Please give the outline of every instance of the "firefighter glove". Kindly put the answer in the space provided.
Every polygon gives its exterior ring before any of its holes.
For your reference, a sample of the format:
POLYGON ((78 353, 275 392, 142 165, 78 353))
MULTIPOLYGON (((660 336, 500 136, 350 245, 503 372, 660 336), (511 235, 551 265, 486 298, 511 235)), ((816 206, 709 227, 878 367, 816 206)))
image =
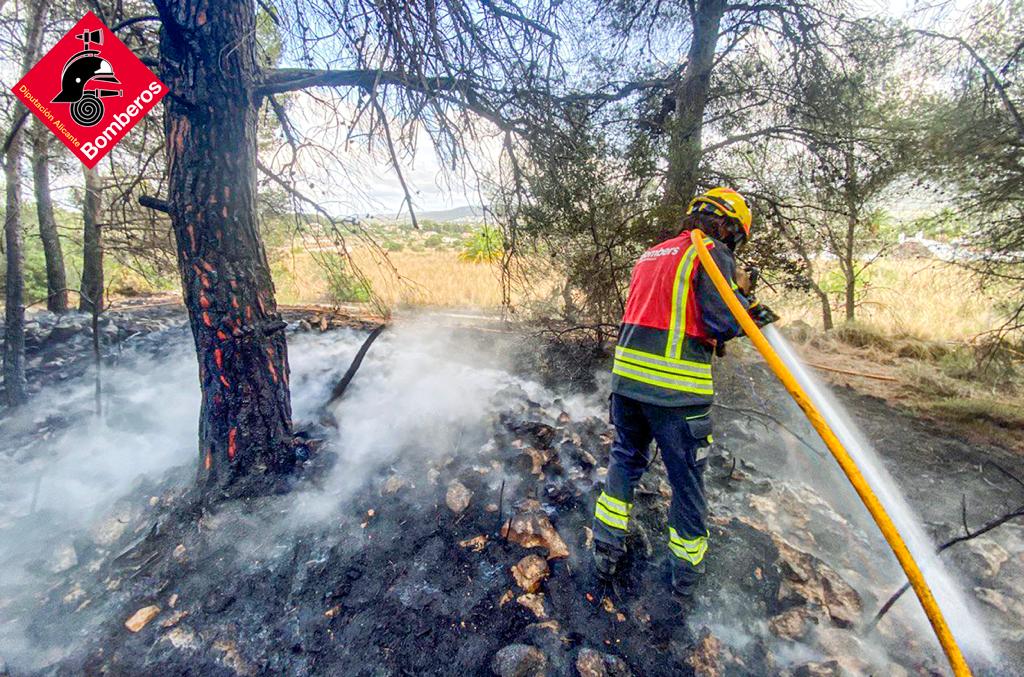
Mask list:
POLYGON ((777 321, 781 318, 763 303, 757 302, 749 307, 748 311, 755 324, 760 328, 777 321))

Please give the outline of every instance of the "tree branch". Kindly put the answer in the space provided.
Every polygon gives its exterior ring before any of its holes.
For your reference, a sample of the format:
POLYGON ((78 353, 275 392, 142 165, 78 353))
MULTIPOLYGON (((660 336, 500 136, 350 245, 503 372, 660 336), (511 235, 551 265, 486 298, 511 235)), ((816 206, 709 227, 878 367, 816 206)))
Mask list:
POLYGON ((150 21, 161 21, 161 17, 158 15, 146 15, 127 19, 126 19, 115 25, 111 30, 115 34, 124 29, 138 23, 150 21))
MULTIPOLYGON (((992 520, 973 532, 968 531, 963 535, 953 538, 939 546, 936 552, 940 553, 956 544, 967 541, 982 535, 1018 517, 1024 517, 1024 505, 997 518, 992 520)), ((910 584, 906 582, 891 596, 875 615, 867 627, 867 631, 871 631, 909 588, 910 584)))
POLYGON ((519 12, 515 12, 498 7, 493 0, 480 0, 481 5, 497 16, 509 19, 522 24, 554 39, 559 40, 560 36, 542 24, 534 20, 528 18, 519 12))
POLYGON ((995 89, 1006 109, 1012 117, 1016 125, 1019 136, 1024 140, 1024 119, 1006 91, 1006 85, 969 42, 958 36, 949 36, 938 32, 916 28, 913 32, 924 36, 952 42, 956 44, 967 52, 976 63, 980 66, 995 89))
POLYGON ((145 207, 168 214, 170 214, 170 204, 165 200, 151 196, 143 195, 138 198, 138 202, 141 206, 145 207))
POLYGON ((391 160, 392 166, 395 171, 401 186, 408 206, 413 227, 419 230, 419 226, 415 212, 412 196, 399 163, 395 146, 390 129, 390 124, 383 109, 378 102, 375 94, 371 94, 370 100, 377 113, 381 120, 384 136, 391 160))
POLYGON ((451 77, 431 77, 420 79, 414 79, 400 72, 368 69, 335 70, 290 68, 264 69, 262 81, 254 90, 257 95, 267 95, 321 86, 332 87, 358 87, 370 93, 377 85, 396 85, 426 93, 436 93, 442 91, 451 91, 471 86, 469 81, 451 77))

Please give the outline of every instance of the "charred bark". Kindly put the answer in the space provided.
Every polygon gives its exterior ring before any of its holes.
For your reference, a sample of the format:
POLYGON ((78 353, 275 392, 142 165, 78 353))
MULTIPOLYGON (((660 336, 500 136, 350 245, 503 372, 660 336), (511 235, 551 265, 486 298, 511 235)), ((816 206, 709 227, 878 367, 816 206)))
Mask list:
POLYGON ((202 399, 199 430, 199 483, 207 497, 235 496, 271 488, 280 474, 291 470, 296 462, 292 434, 287 347, 266 255, 258 233, 255 211, 257 94, 259 72, 255 51, 255 13, 251 0, 226 0, 216 3, 188 0, 156 3, 161 16, 160 67, 162 80, 169 88, 165 112, 168 171, 168 207, 175 236, 184 295, 198 356, 202 399))
POLYGON ((37 120, 33 125, 32 144, 32 166, 39 232, 44 251, 47 281, 47 309, 55 313, 65 313, 68 309, 67 281, 62 249, 55 220, 51 191, 49 170, 51 139, 50 131, 37 120))
POLYGON ((83 202, 83 264, 80 290, 79 311, 98 313, 104 309, 104 281, 102 227, 101 221, 102 213, 102 183, 97 169, 83 168, 85 188, 83 202))
POLYGON ((674 235, 685 207, 697 189, 702 151, 703 119, 708 97, 716 47, 720 33, 720 22, 727 8, 726 0, 703 0, 691 4, 692 10, 691 20, 693 33, 688 55, 688 61, 682 77, 674 91, 675 111, 666 126, 668 133, 668 165, 661 210, 658 240, 674 235))

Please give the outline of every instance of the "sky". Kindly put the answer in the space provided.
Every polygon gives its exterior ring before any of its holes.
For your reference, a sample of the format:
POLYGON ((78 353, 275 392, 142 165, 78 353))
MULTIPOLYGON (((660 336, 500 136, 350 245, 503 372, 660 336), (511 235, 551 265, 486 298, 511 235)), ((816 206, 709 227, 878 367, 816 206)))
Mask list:
MULTIPOLYGON (((345 144, 346 129, 339 127, 336 117, 326 115, 321 102, 325 90, 320 89, 316 98, 303 94, 297 94, 291 104, 292 121, 301 135, 337 149, 331 157, 307 151, 299 158, 298 171, 304 193, 315 199, 333 214, 339 216, 372 214, 377 215, 407 216, 408 210, 403 206, 404 196, 399 177, 379 147, 375 153, 366 152, 365 145, 358 142, 345 144)), ((421 130, 417 140, 415 155, 401 159, 402 174, 409 186, 416 210, 429 211, 481 204, 486 200, 481 195, 476 177, 472 171, 450 171, 443 169, 429 137, 421 130)), ((885 2, 878 0, 858 0, 857 5, 861 14, 902 16, 909 12, 928 13, 927 8, 937 3, 912 0, 885 2)), ((469 144, 475 161, 486 166, 494 166, 500 151, 500 141, 491 135, 483 141, 469 144)), ((950 4, 954 14, 966 10, 972 3, 967 0, 955 0, 950 4)), ((59 184, 76 186, 81 178, 76 171, 72 181, 56 177, 59 184)), ((270 160, 272 165, 279 166, 287 160, 280 154, 270 160)), ((11 64, 3 64, 0 71, 7 82, 11 64)), ((67 190, 56 197, 62 202, 71 197, 67 190)))
MULTIPOLYGON (((384 214, 408 216, 403 206, 404 196, 398 176, 387 158, 350 149, 328 162, 302 162, 303 168, 312 179, 313 189, 334 214, 384 214)), ((402 173, 414 196, 415 209, 427 211, 482 204, 478 184, 472 172, 453 173, 442 168, 429 137, 424 133, 419 137, 415 158, 405 158, 401 163, 402 173)), ((942 3, 917 0, 897 0, 890 2, 879 0, 859 0, 856 5, 863 16, 907 16, 912 22, 925 21, 935 16, 934 6, 942 3)), ((317 138, 323 136, 328 122, 316 113, 317 102, 301 94, 293 103, 293 113, 298 119, 297 127, 305 134, 317 138)), ((470 144, 470 148, 480 161, 493 165, 500 151, 500 144, 491 138, 485 143, 470 144)), ((955 0, 948 4, 947 13, 960 14, 973 4, 968 0, 955 0)))
MULTIPOLYGON (((300 94, 292 101, 289 116, 300 136, 316 140, 325 147, 335 147, 336 151, 309 148, 301 150, 298 164, 303 192, 316 199, 333 215, 366 215, 409 216, 402 185, 383 144, 378 142, 371 151, 367 151, 365 139, 357 137, 346 145, 347 126, 338 124, 353 115, 354 106, 341 104, 342 114, 336 116, 329 106, 322 104, 324 92, 318 90, 316 98, 300 94)), ((399 165, 418 211, 435 211, 469 205, 480 205, 479 186, 472 171, 462 168, 453 171, 442 168, 432 141, 424 129, 418 129, 414 155, 399 158, 399 165)), ((486 134, 486 139, 470 144, 477 162, 494 163, 500 146, 496 138, 486 134)), ((290 150, 282 149, 273 166, 280 167, 290 160, 290 150)), ((398 136, 398 126, 395 122, 392 134, 398 136)))

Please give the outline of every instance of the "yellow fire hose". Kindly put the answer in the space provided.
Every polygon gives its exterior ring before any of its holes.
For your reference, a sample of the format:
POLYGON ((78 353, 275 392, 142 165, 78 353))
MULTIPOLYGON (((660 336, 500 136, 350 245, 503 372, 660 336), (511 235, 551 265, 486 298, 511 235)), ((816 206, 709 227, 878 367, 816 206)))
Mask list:
POLYGON ((694 229, 691 233, 698 257, 724 301, 742 328, 817 431, 851 483, 885 538, 906 574, 957 677, 970 676, 971 672, 927 583, 919 567, 883 506, 853 460, 823 417, 745 309, 715 263, 709 252, 702 231, 694 229))

